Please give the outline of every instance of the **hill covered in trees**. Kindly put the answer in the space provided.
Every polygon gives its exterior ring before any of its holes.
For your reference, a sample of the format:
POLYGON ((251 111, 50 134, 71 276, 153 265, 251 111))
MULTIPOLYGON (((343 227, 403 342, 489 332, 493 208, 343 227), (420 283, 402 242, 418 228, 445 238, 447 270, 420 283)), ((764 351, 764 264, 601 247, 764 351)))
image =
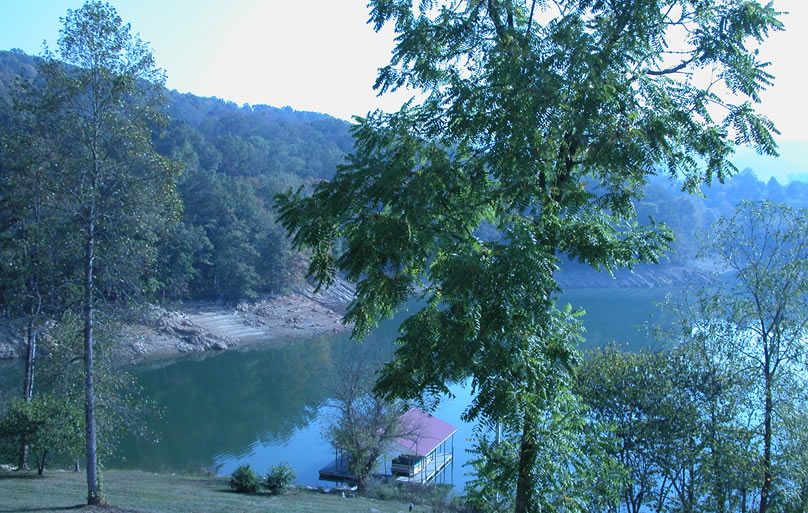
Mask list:
MULTIPOLYGON (((183 206, 181 222, 161 237, 159 271, 149 278, 149 287, 164 299, 237 299, 281 292, 297 285, 305 265, 292 250, 283 230, 277 224, 272 199, 276 193, 330 179, 345 155, 353 149, 349 123, 324 114, 260 105, 238 105, 223 100, 167 91, 169 124, 153 128, 153 139, 158 152, 180 162, 183 168, 178 187, 183 206)), ((641 222, 650 217, 671 227, 676 235, 675 249, 669 256, 671 264, 687 266, 693 261, 698 245, 696 234, 706 229, 722 215, 728 215, 740 200, 770 199, 801 207, 808 207, 808 184, 796 181, 783 186, 773 178, 764 184, 747 168, 722 184, 702 187, 703 199, 680 191, 681 185, 666 178, 652 178, 646 187, 645 198, 635 206, 641 222)), ((12 121, 12 93, 15 77, 36 78, 36 58, 16 50, 0 52, 0 125, 7 127, 12 121)), ((576 270, 579 265, 568 263, 565 269, 576 270)))
MULTIPOLYGON (((159 273, 150 277, 150 287, 164 298, 198 298, 233 299, 279 292, 291 286, 299 276, 298 267, 272 211, 272 197, 276 192, 308 185, 333 176, 337 165, 352 146, 348 123, 324 114, 263 106, 238 105, 221 100, 168 91, 168 126, 154 127, 153 138, 158 152, 181 163, 183 171, 177 185, 183 205, 182 222, 161 237, 159 273)), ((16 76, 36 80, 35 58, 18 51, 0 52, 0 122, 7 127, 12 121, 12 93, 16 76)))

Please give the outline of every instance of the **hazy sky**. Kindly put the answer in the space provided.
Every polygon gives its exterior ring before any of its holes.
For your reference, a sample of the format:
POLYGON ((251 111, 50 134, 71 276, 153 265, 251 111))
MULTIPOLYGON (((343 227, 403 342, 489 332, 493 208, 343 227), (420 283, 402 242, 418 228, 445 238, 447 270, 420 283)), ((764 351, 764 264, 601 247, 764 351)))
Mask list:
MULTIPOLYGON (((169 88, 202 96, 215 96, 238 103, 265 104, 327 113, 343 119, 378 108, 389 110, 397 108, 408 95, 378 98, 372 88, 377 69, 388 62, 393 45, 392 30, 386 29, 377 35, 367 23, 368 11, 365 0, 112 0, 123 19, 151 45, 159 65, 167 71, 169 88)), ((761 51, 762 58, 773 62, 770 70, 776 77, 775 85, 764 93, 759 110, 771 118, 781 132, 784 159, 774 164, 772 173, 781 178, 793 173, 808 173, 808 132, 808 58, 808 0, 774 0, 775 8, 791 13, 783 17, 787 31, 773 34, 761 51), (791 153, 805 148, 800 157, 791 153)), ((40 53, 44 39, 51 48, 56 47, 60 22, 67 9, 81 7, 82 0, 0 0, 0 49, 19 48, 30 54, 40 53)), ((753 160, 756 170, 770 161, 753 160)), ((739 158, 747 159, 749 152, 742 152, 739 158)))

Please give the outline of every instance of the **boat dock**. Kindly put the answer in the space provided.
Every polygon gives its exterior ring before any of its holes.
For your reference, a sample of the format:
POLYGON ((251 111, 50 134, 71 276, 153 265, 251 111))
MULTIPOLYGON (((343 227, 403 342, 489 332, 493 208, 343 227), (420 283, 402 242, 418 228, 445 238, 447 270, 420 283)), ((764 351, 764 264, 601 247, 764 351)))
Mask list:
MULTIPOLYGON (((400 417, 403 435, 396 438, 392 444, 391 452, 399 455, 392 459, 388 473, 387 462, 385 461, 384 472, 376 476, 403 482, 427 484, 434 482, 453 461, 455 427, 417 408, 412 408, 400 417)), ((338 448, 333 462, 319 470, 319 479, 323 480, 348 483, 355 483, 358 478, 348 469, 348 457, 338 448)))

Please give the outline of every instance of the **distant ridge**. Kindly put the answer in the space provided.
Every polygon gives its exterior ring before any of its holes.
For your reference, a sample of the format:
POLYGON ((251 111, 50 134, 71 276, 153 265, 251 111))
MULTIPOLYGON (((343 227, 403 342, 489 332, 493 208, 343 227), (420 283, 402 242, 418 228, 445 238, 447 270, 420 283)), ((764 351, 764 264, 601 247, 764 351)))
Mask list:
MULTIPOLYGON (((285 292, 299 288, 306 265, 305 256, 294 254, 284 231, 275 223, 274 194, 301 187, 308 188, 331 178, 353 146, 349 123, 326 114, 264 105, 240 105, 224 100, 167 90, 169 124, 153 134, 157 151, 182 163, 185 168, 178 187, 185 207, 182 226, 168 237, 162 250, 160 275, 154 278, 163 285, 166 298, 233 300, 285 292)), ((617 280, 596 274, 583 264, 566 262, 560 280, 564 286, 651 286, 680 281, 699 281, 704 279, 694 258, 699 244, 698 232, 706 231, 721 216, 731 215, 738 201, 767 199, 784 202, 792 206, 808 208, 808 180, 785 183, 777 179, 762 180, 748 167, 725 182, 702 187, 703 198, 681 192, 681 184, 664 176, 654 177, 645 185, 645 197, 635 205, 639 223, 661 222, 673 229, 677 239, 663 266, 620 272, 617 280)), ((0 52, 0 126, 8 126, 11 119, 10 87, 16 76, 36 77, 36 58, 14 50, 0 52)), ((495 227, 481 226, 477 234, 482 238, 498 238, 495 227)), ((780 149, 786 157, 791 145, 783 143, 780 149)))

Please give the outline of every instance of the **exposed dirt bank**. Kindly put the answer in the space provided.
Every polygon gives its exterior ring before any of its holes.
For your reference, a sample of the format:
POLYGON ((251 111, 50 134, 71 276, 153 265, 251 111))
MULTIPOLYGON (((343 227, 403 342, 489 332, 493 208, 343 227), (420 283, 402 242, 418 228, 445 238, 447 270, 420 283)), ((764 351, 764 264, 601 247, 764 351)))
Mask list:
MULTIPOLYGON (((161 307, 151 307, 139 322, 130 324, 124 331, 120 348, 123 357, 134 357, 182 353, 211 350, 222 350, 248 343, 278 343, 292 339, 342 332, 351 328, 341 323, 342 314, 353 296, 353 289, 348 283, 338 283, 331 289, 315 294, 310 287, 292 294, 230 304, 210 302, 195 302, 172 306, 168 309, 161 307)), ((20 324, 8 323, 0 327, 0 358, 24 358, 24 332, 20 324)))
MULTIPOLYGON (((169 309, 153 306, 140 322, 131 324, 125 331, 121 346, 122 356, 135 357, 213 350, 222 350, 249 343, 284 343, 289 340, 345 331, 351 328, 342 324, 341 317, 354 294, 353 285, 341 280, 328 289, 315 294, 312 287, 307 287, 293 294, 231 304, 208 302, 196 302, 173 306, 169 309)), ((628 287, 651 287, 707 284, 712 280, 709 266, 687 267, 668 265, 653 266, 649 265, 632 270, 618 270, 612 278, 608 274, 581 267, 555 275, 562 289, 628 287)), ((20 325, 6 324, 0 326, 0 358, 24 358, 23 331, 20 325)))
POLYGON ((129 327, 129 334, 123 348, 125 353, 134 356, 179 353, 210 350, 221 350, 248 343, 272 342, 339 332, 349 329, 341 323, 341 314, 329 307, 301 294, 297 293, 254 301, 243 301, 235 305, 223 305, 212 303, 190 303, 170 311, 154 307, 143 324, 129 327))
POLYGON ((638 265, 634 270, 620 269, 614 272, 614 276, 578 264, 571 271, 563 271, 556 273, 555 277, 561 289, 590 288, 646 288, 693 285, 706 285, 712 282, 715 270, 709 263, 701 262, 688 266, 661 264, 657 265, 649 264, 638 265))

